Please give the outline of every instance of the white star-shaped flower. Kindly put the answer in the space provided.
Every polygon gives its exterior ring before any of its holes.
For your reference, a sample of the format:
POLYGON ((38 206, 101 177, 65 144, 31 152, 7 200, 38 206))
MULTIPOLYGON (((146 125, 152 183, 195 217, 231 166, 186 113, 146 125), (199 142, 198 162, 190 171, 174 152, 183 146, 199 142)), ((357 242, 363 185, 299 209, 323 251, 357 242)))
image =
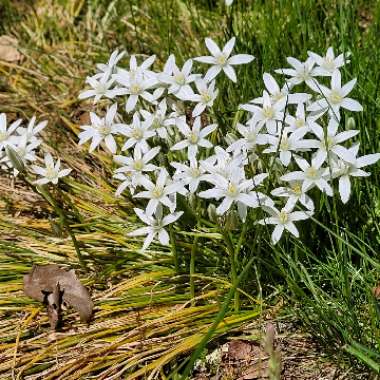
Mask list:
POLYGON ((37 174, 43 177, 34 182, 39 185, 43 185, 49 183, 57 184, 59 179, 63 177, 68 175, 71 171, 71 169, 65 169, 61 170, 61 163, 59 158, 55 163, 50 153, 46 153, 44 159, 45 167, 41 167, 36 165, 32 165, 32 170, 37 174))
POLYGON ((46 121, 42 121, 36 124, 36 118, 34 115, 30 120, 27 127, 18 127, 16 132, 21 136, 25 134, 28 141, 32 141, 33 140, 38 139, 37 136, 46 126, 48 122, 46 121))
POLYGON ((312 160, 310 165, 305 159, 299 157, 295 157, 295 160, 301 171, 296 171, 288 173, 280 177, 281 180, 286 181, 302 181, 302 191, 306 192, 307 191, 315 186, 317 186, 321 191, 326 193, 328 196, 332 196, 333 192, 331 187, 326 180, 329 176, 329 169, 321 167, 322 163, 315 160, 315 156, 312 160))
POLYGON ((331 80, 331 88, 328 88, 320 84, 313 84, 313 89, 319 92, 323 97, 311 104, 308 108, 309 111, 318 111, 327 109, 331 116, 340 119, 340 107, 352 111, 359 112, 363 110, 363 108, 358 101, 347 97, 347 96, 352 90, 356 83, 356 78, 341 86, 341 74, 339 70, 335 70, 332 75, 331 80))
POLYGON ((278 131, 277 124, 284 119, 284 111, 286 103, 286 99, 284 98, 280 100, 273 104, 267 91, 263 90, 263 102, 262 107, 260 107, 251 103, 241 105, 240 108, 250 112, 253 114, 252 120, 260 125, 265 125, 268 133, 272 135, 277 135, 278 131))
POLYGON ((203 167, 199 165, 195 158, 189 159, 189 166, 183 163, 175 162, 170 163, 176 170, 175 174, 173 175, 173 179, 178 181, 182 181, 185 185, 189 187, 190 193, 195 193, 197 190, 201 181, 205 178, 205 171, 203 167))
POLYGON ((238 139, 228 146, 227 152, 235 152, 240 151, 255 152, 257 145, 265 145, 269 143, 273 143, 273 144, 277 141, 275 137, 268 134, 260 133, 263 128, 263 125, 253 121, 252 119, 247 122, 247 126, 239 123, 237 125, 237 129, 242 138, 238 139))
POLYGON ((317 66, 314 70, 315 75, 322 76, 332 76, 333 72, 343 66, 344 64, 349 62, 345 58, 343 53, 336 57, 335 58, 334 52, 332 47, 328 47, 327 51, 325 56, 321 56, 313 52, 308 51, 309 58, 310 56, 317 66))
POLYGON ((146 236, 142 249, 142 250, 146 250, 153 240, 157 237, 159 241, 162 245, 169 245, 169 236, 167 232, 164 227, 168 225, 173 223, 179 219, 183 213, 182 211, 172 213, 165 216, 162 215, 162 208, 160 208, 160 212, 157 212, 156 217, 153 216, 146 213, 145 214, 143 210, 136 208, 133 209, 142 222, 148 225, 138 229, 129 233, 128 232, 128 236, 146 236))
POLYGON ((285 206, 286 209, 293 209, 298 202, 309 210, 314 210, 314 205, 313 201, 306 193, 306 191, 302 190, 302 181, 289 181, 289 185, 286 187, 278 187, 271 191, 271 194, 274 196, 288 198, 285 206))
POLYGON ((270 146, 263 151, 263 153, 273 153, 280 152, 280 160, 283 165, 287 166, 290 164, 292 156, 294 152, 305 151, 318 147, 318 141, 313 139, 303 139, 307 132, 307 128, 301 128, 296 131, 292 133, 286 128, 282 131, 281 137, 276 137, 276 141, 270 146))
POLYGON ((114 79, 111 76, 110 70, 100 74, 97 74, 91 77, 87 77, 86 83, 90 85, 92 89, 81 92, 78 97, 80 99, 86 99, 94 96, 94 103, 98 102, 102 97, 106 97, 112 99, 115 95, 114 91, 112 87, 114 83, 114 79))
POLYGON ((300 211, 292 211, 292 209, 288 209, 285 207, 280 211, 273 207, 265 207, 265 209, 271 216, 258 221, 259 224, 266 225, 275 225, 274 232, 273 230, 271 238, 274 245, 280 240, 284 230, 288 231, 296 237, 299 238, 299 233, 294 223, 296 221, 305 220, 309 218, 312 214, 309 210, 306 214, 306 212, 300 211))
POLYGON ((193 93, 191 94, 185 94, 182 100, 186 100, 198 103, 194 108, 192 114, 193 118, 198 116, 207 108, 211 108, 218 94, 218 89, 215 89, 215 81, 212 81, 208 84, 204 79, 199 79, 194 82, 198 91, 198 94, 193 93))
POLYGON ((174 125, 176 123, 175 119, 167 115, 167 108, 166 99, 163 99, 158 105, 155 111, 151 113, 150 112, 141 108, 140 113, 149 126, 150 124, 150 129, 156 132, 159 137, 163 139, 167 139, 168 137, 167 127, 174 125))
POLYGON ((206 148, 210 148, 214 145, 210 141, 205 138, 217 128, 216 124, 209 125, 202 128, 200 117, 196 117, 191 128, 187 124, 184 118, 178 120, 177 126, 181 133, 185 138, 185 139, 172 146, 170 150, 179 150, 188 149, 188 155, 189 159, 194 159, 196 156, 200 147, 206 148))
POLYGON ((159 173, 157 177, 156 183, 154 183, 146 177, 142 177, 140 180, 140 184, 147 190, 138 193, 134 196, 137 198, 143 198, 150 199, 146 208, 146 214, 151 215, 156 212, 157 207, 161 204, 169 208, 172 213, 175 209, 176 205, 168 196, 182 191, 184 186, 181 182, 177 181, 172 182, 167 171, 167 170, 162 168, 159 173))
MULTIPOLYGON (((295 104, 304 103, 308 101, 311 97, 311 95, 306 93, 290 93, 293 85, 289 83, 285 83, 281 89, 277 82, 272 75, 268 73, 263 73, 263 80, 267 91, 270 95, 271 102, 274 103, 285 100, 285 103, 290 104, 295 104)), ((263 97, 259 97, 252 100, 251 103, 259 104, 263 104, 263 97)))
POLYGON ((115 140, 114 135, 119 133, 119 129, 122 125, 114 122, 117 111, 117 104, 114 104, 108 109, 104 118, 101 118, 94 113, 90 112, 91 125, 87 125, 81 126, 82 132, 79 133, 79 140, 78 144, 81 145, 91 140, 89 151, 90 153, 104 141, 106 147, 111 153, 115 154, 117 149, 117 145, 115 140))
POLYGON ((212 198, 218 200, 224 198, 216 210, 217 214, 222 215, 231 208, 232 204, 239 202, 248 207, 260 207, 261 194, 252 191, 253 188, 264 180, 268 175, 265 173, 255 177, 256 183, 251 179, 247 179, 238 171, 234 171, 228 179, 220 175, 209 176, 208 180, 216 187, 199 193, 199 197, 208 199, 212 198))
POLYGON ((301 128, 307 128, 309 133, 314 125, 320 126, 316 122, 324 113, 325 111, 313 112, 306 114, 305 111, 305 104, 300 102, 297 106, 296 112, 294 116, 289 114, 287 114, 285 118, 285 122, 288 126, 287 128, 292 132, 293 132, 301 128))
POLYGON ((122 150, 124 151, 134 147, 135 150, 139 149, 145 154, 150 148, 146 140, 152 137, 156 134, 150 127, 149 122, 145 121, 141 122, 140 118, 137 112, 133 115, 133 120, 131 124, 118 129, 121 134, 127 137, 127 141, 123 144, 122 150))
POLYGON ((246 54, 240 54, 230 57, 236 41, 236 37, 232 37, 226 44, 221 51, 218 45, 210 38, 205 39, 206 46, 211 54, 211 56, 203 56, 195 58, 196 61, 213 65, 207 72, 204 79, 208 82, 211 81, 223 70, 227 77, 234 82, 237 82, 236 74, 233 66, 236 65, 247 64, 254 60, 254 56, 246 54))
POLYGON ((360 132, 357 130, 353 130, 345 131, 338 133, 338 129, 339 123, 336 119, 332 117, 329 121, 327 128, 327 134, 321 126, 317 125, 312 125, 312 131, 319 139, 317 147, 318 149, 315 154, 315 158, 316 162, 323 164, 332 152, 334 154, 344 161, 349 162, 354 164, 357 160, 350 150, 339 144, 357 135, 360 132))
POLYGON ((192 60, 190 59, 185 62, 181 70, 178 67, 175 62, 175 55, 170 55, 165 65, 164 70, 159 76, 159 80, 164 84, 169 85, 168 90, 168 94, 173 94, 181 99, 193 93, 190 84, 201 76, 198 74, 191 74, 192 66, 192 60))
POLYGON ((122 173, 128 173, 131 180, 131 184, 135 187, 141 184, 141 179, 145 172, 151 172, 159 168, 155 165, 149 162, 160 152, 160 147, 156 147, 149 150, 144 155, 140 149, 134 150, 133 156, 129 156, 115 155, 114 160, 118 165, 122 165, 121 167, 115 170, 115 174, 122 173))
POLYGON ((347 203, 349 199, 351 192, 351 188, 350 177, 366 177, 371 174, 361 169, 362 168, 376 163, 380 158, 380 153, 366 155, 361 157, 356 157, 358 153, 359 147, 359 143, 349 149, 350 153, 355 157, 355 162, 353 163, 346 162, 342 160, 333 161, 333 170, 332 168, 334 178, 339 178, 339 191, 340 197, 343 203, 347 203))
POLYGON ((293 68, 291 69, 287 68, 279 69, 275 70, 276 73, 283 74, 287 76, 292 77, 288 81, 291 85, 295 85, 300 84, 304 82, 311 87, 315 81, 314 77, 317 76, 315 72, 315 68, 314 67, 315 63, 313 59, 309 57, 305 62, 302 62, 297 59, 292 57, 288 57, 287 61, 293 68))

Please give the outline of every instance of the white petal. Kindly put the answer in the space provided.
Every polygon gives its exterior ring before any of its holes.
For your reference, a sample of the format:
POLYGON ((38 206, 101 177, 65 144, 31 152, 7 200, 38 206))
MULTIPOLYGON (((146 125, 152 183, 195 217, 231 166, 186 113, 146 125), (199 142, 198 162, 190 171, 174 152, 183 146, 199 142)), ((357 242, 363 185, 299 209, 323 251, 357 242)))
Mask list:
POLYGON ((350 180, 348 175, 346 175, 339 178, 339 191, 341 199, 343 203, 347 203, 349 199, 351 191, 351 185, 350 180))
POLYGON ((223 67, 223 70, 227 76, 230 80, 236 83, 237 81, 237 79, 235 71, 232 66, 231 66, 228 65, 223 67))
POLYGON ((162 245, 169 245, 169 236, 166 230, 162 228, 159 232, 158 238, 159 240, 162 245))
POLYGON ((220 55, 221 53, 220 49, 216 43, 210 38, 206 38, 205 41, 206 46, 212 55, 215 56, 220 55))
POLYGON ((284 230, 284 226, 282 225, 276 225, 273 232, 272 233, 272 240, 273 244, 276 244, 280 239, 284 230))
POLYGON ((363 108, 359 102, 353 99, 349 98, 344 98, 340 106, 351 111, 354 111, 359 112, 363 111, 363 108))
POLYGON ((299 237, 299 233, 298 230, 294 224, 295 223, 290 222, 286 224, 285 227, 288 231, 296 237, 298 238, 299 237))
POLYGON ((247 64, 254 60, 255 58, 254 56, 246 54, 240 54, 233 56, 229 59, 228 60, 228 64, 230 65, 234 65, 247 64))
POLYGON ((227 196, 217 208, 216 211, 218 215, 223 215, 231 206, 233 202, 234 201, 230 198, 227 198, 227 196))
POLYGON ((213 66, 209 68, 204 78, 207 82, 209 82, 213 80, 221 71, 222 70, 221 66, 213 66))
POLYGON ((105 139, 105 143, 107 147, 113 155, 114 153, 115 155, 117 148, 116 143, 114 137, 111 135, 107 135, 105 139))
POLYGON ((232 37, 226 44, 223 49, 223 53, 228 57, 229 57, 232 51, 236 41, 236 38, 234 37, 232 37))
POLYGON ((360 168, 376 163, 380 158, 380 153, 374 153, 376 154, 371 154, 360 157, 357 160, 357 167, 360 168))
POLYGON ((266 88, 271 94, 275 94, 280 92, 280 89, 276 81, 271 74, 265 73, 264 72, 263 77, 264 83, 266 88))

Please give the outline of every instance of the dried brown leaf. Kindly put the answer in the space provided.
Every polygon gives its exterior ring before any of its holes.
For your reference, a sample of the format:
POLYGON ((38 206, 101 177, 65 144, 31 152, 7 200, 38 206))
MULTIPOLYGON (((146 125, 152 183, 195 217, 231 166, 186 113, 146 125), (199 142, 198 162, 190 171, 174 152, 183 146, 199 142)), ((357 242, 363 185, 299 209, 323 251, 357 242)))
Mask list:
POLYGON ((60 313, 62 305, 66 304, 73 307, 79 314, 82 321, 88 322, 91 318, 93 311, 93 303, 88 291, 80 282, 73 269, 68 271, 53 264, 41 266, 34 265, 30 273, 24 276, 24 290, 25 294, 32 298, 48 305, 48 311, 51 324, 53 328, 56 328, 60 320, 60 313))
POLYGON ((18 49, 17 50, 18 42, 16 38, 5 35, 1 35, 3 36, 0 36, 0 60, 3 60, 9 62, 16 62, 20 60, 22 56, 18 49))
POLYGON ((376 299, 380 299, 380 283, 378 286, 373 288, 372 290, 373 294, 376 299))
POLYGON ((252 345, 249 343, 245 342, 241 340, 234 340, 229 343, 228 352, 228 356, 230 360, 247 360, 251 357, 252 345))

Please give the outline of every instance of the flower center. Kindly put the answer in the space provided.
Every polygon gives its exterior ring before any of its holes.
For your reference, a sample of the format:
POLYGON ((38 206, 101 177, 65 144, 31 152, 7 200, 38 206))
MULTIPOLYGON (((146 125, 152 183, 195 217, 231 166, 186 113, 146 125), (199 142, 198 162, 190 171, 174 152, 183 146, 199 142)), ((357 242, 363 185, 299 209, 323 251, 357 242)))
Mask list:
POLYGON ((130 93, 133 95, 138 95, 141 91, 142 90, 140 85, 139 85, 135 83, 130 86, 130 93))
POLYGON ((278 217, 281 224, 286 224, 288 220, 288 213, 285 211, 283 210, 280 212, 278 217))
POLYGON ((190 176, 193 178, 198 178, 200 175, 200 170, 197 168, 191 168, 189 171, 190 176))
POLYGON ((322 67, 329 71, 334 71, 335 67, 335 63, 333 59, 329 57, 325 57, 324 61, 322 65, 322 67))
POLYGON ((155 198, 160 198, 163 194, 163 187, 159 186, 155 186, 152 191, 152 196, 155 198))
POLYGON ((188 139, 191 144, 197 144, 197 143, 199 139, 199 137, 197 133, 195 132, 191 132, 189 137, 188 139))
POLYGON ((285 96, 285 94, 283 92, 279 91, 277 92, 273 94, 272 93, 271 99, 275 101, 276 102, 284 98, 285 96))
POLYGON ((287 137, 285 136, 283 136, 281 140, 280 146, 280 150, 285 151, 289 150, 289 142, 287 137))
POLYGON ((318 178, 319 176, 319 171, 315 168, 312 166, 308 168, 305 173, 307 178, 313 180, 318 178))
POLYGON ((152 129, 158 129, 162 127, 162 121, 157 117, 156 116, 153 120, 152 125, 152 129))
POLYGON ((302 193, 302 188, 301 183, 297 182, 295 183, 291 186, 291 188, 292 192, 297 195, 301 195, 302 193))
POLYGON ((304 66, 302 70, 299 72, 298 77, 304 81, 308 80, 309 78, 310 80, 310 75, 308 67, 304 66))
POLYGON ((231 197, 236 197, 238 194, 238 187, 234 184, 230 182, 227 189, 227 195, 231 197))
POLYGON ((46 168, 46 173, 45 177, 49 179, 52 179, 56 177, 57 175, 56 171, 53 166, 49 165, 46 168))
POLYGON ((174 76, 174 78, 175 82, 179 85, 184 85, 185 83, 185 77, 183 73, 181 72, 180 72, 174 76))
POLYGON ((323 140, 322 145, 322 147, 326 150, 330 150, 335 144, 335 142, 334 137, 330 136, 328 136, 327 135, 326 140, 323 140))
POLYGON ((216 57, 216 63, 219 65, 225 65, 227 61, 227 58, 225 54, 220 54, 220 55, 216 57))
POLYGON ((212 99, 211 95, 207 92, 203 92, 199 95, 201 95, 201 98, 202 102, 206 104, 210 102, 212 99))
POLYGON ((300 128, 304 126, 305 124, 305 120, 301 118, 297 118, 295 121, 295 124, 296 128, 300 128))
POLYGON ((144 163, 142 159, 141 159, 134 161, 134 165, 133 166, 135 170, 140 171, 143 169, 144 165, 144 163))
POLYGON ((136 139, 137 140, 141 140, 143 138, 143 134, 144 135, 142 130, 140 129, 134 129, 132 132, 132 137, 136 139))
POLYGON ((26 148, 20 147, 18 147, 15 149, 17 154, 21 157, 25 157, 26 153, 26 148))
POLYGON ((249 132, 246 137, 247 140, 250 145, 255 145, 256 143, 256 137, 257 137, 255 133, 253 132, 249 132))
POLYGON ((98 95, 102 95, 106 93, 107 89, 107 86, 104 84, 99 83, 95 90, 98 95))
POLYGON ((272 119, 274 117, 275 113, 272 107, 270 106, 264 106, 262 112, 263 116, 267 119, 272 119))
POLYGON ((332 90, 330 94, 329 99, 332 104, 338 104, 342 102, 343 98, 337 90, 332 90))
POLYGON ((8 135, 6 132, 0 132, 0 141, 3 141, 7 139, 8 135))
POLYGON ((99 133, 103 136, 106 136, 110 134, 111 132, 111 126, 107 124, 103 124, 98 127, 98 129, 99 133))

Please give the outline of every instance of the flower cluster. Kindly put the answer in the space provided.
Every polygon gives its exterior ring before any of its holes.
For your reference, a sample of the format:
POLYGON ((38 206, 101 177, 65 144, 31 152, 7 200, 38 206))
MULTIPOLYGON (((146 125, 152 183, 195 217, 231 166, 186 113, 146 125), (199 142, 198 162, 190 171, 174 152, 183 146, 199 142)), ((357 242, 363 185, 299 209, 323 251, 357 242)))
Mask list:
POLYGON ((18 175, 20 171, 30 167, 34 173, 42 177, 34 182, 40 185, 50 183, 57 184, 59 178, 67 175, 72 171, 69 169, 60 170, 60 159, 55 163, 50 153, 45 153, 45 167, 41 167, 32 164, 38 159, 36 153, 42 142, 40 135, 41 131, 46 127, 47 121, 36 123, 36 117, 34 116, 31 118, 27 126, 22 126, 22 120, 19 119, 8 125, 6 114, 2 113, 0 116, 0 158, 1 168, 5 170, 12 170, 14 177, 18 175))
POLYGON ((90 114, 91 123, 82 127, 79 144, 90 142, 90 152, 101 145, 112 154, 117 166, 113 177, 121 182, 115 192, 119 195, 128 190, 134 198, 146 201, 145 209, 135 208, 136 215, 148 226, 132 232, 131 236, 145 235, 144 250, 156 237, 163 245, 170 242, 165 227, 181 218, 183 210, 178 211, 178 197, 185 197, 198 205, 197 209, 204 213, 210 203, 215 205, 216 214, 221 217, 236 212, 244 223, 250 209, 262 209, 269 215, 255 222, 273 226, 272 243, 278 243, 285 229, 298 238, 299 233, 294 223, 311 217, 315 209, 313 197, 319 191, 331 198, 334 194, 334 184, 338 182, 338 193, 344 203, 348 202, 351 191, 350 178, 370 175, 361 168, 376 162, 380 157, 380 153, 358 157, 359 144, 347 142, 358 134, 358 130, 344 130, 342 120, 343 110, 362 112, 362 106, 349 96, 356 83, 356 78, 342 85, 340 68, 350 62, 344 54, 336 56, 330 47, 324 57, 310 51, 305 63, 290 56, 287 61, 291 67, 275 70, 277 74, 285 76, 282 86, 269 72, 263 75, 265 89, 260 96, 239 107, 247 112, 245 121, 228 130, 211 122, 212 114, 218 112, 214 104, 219 95, 217 82, 223 76, 235 83, 239 79, 234 67, 252 62, 254 57, 247 54, 233 54, 235 38, 230 39, 222 49, 209 37, 205 42, 210 55, 189 59, 180 67, 173 55, 169 56, 161 71, 153 71, 156 56, 151 56, 139 63, 138 57, 132 55, 129 59, 129 69, 118 64, 125 54, 115 51, 106 64, 97 65, 98 71, 85 82, 92 88, 79 94, 81 99, 90 98, 106 107, 104 115, 90 114), (194 62, 210 65, 204 75, 193 71, 194 62))

